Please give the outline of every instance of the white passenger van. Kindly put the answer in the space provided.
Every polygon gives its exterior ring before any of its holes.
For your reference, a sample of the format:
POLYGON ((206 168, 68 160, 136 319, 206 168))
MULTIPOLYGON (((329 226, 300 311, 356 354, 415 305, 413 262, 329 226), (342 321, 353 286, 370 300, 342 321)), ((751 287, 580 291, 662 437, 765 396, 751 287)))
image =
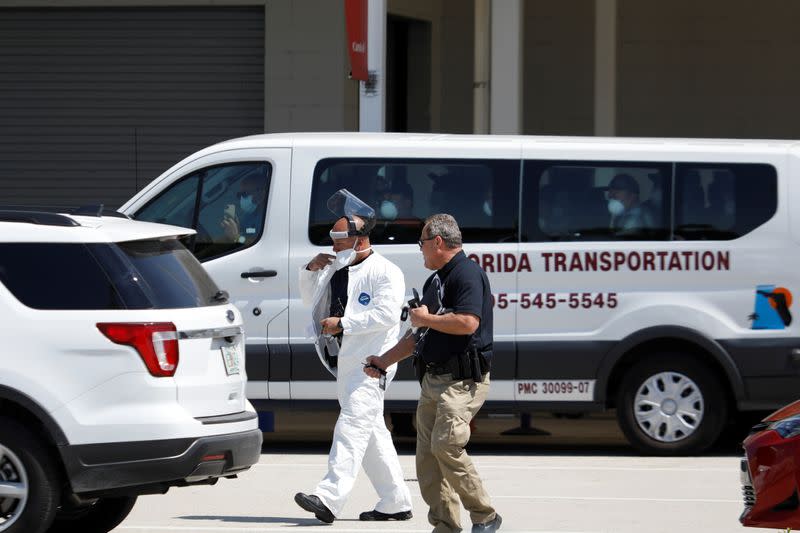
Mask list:
MULTIPOLYGON (((330 250, 328 231, 334 221, 324 202, 335 191, 344 187, 375 207, 379 220, 370 238, 376 250, 403 268, 409 293, 428 277, 417 244, 424 217, 441 211, 454 215, 462 228, 465 252, 488 272, 495 301, 493 383, 485 411, 591 412, 616 407, 620 425, 633 446, 646 453, 696 453, 710 446, 736 411, 776 408, 800 395, 800 342, 791 294, 798 289, 800 218, 788 206, 800 203, 800 183, 789 178, 800 172, 800 145, 787 141, 593 138, 332 133, 259 135, 220 143, 189 156, 160 176, 120 209, 134 218, 196 228, 198 234, 187 243, 246 318, 248 395, 259 409, 302 404, 335 406, 335 382, 319 362, 306 331, 310 315, 298 292, 298 270, 315 254, 330 250), (242 216, 237 198, 244 183, 259 183, 268 193, 236 240, 225 236, 220 222, 224 212, 242 216)), ((405 362, 387 394, 387 410, 412 408, 419 392, 409 360, 405 362)))

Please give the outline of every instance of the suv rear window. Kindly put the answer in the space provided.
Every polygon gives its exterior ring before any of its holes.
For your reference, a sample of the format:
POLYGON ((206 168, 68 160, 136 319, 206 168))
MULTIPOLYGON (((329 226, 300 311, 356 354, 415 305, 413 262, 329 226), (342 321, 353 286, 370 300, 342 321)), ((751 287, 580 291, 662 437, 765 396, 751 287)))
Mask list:
POLYGON ((226 300, 217 298, 218 288, 191 253, 177 239, 132 241, 120 243, 0 243, 0 281, 25 305, 36 309, 61 310, 152 309, 187 308, 223 304, 226 300))

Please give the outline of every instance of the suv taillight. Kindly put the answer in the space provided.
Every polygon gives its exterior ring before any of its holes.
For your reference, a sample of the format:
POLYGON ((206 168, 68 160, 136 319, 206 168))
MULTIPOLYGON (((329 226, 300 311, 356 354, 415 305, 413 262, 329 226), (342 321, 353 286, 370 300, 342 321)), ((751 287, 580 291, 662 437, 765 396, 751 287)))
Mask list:
POLYGON ((131 346, 137 350, 151 375, 158 377, 170 377, 174 375, 179 361, 179 352, 176 326, 172 323, 98 323, 97 327, 106 337, 118 344, 131 346))

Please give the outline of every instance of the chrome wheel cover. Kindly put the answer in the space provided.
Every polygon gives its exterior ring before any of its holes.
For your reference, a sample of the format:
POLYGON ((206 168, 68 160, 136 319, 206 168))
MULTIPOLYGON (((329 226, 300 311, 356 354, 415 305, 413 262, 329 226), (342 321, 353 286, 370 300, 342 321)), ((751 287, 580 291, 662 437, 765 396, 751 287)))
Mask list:
POLYGON ((650 376, 639 387, 634 398, 634 415, 639 429, 652 439, 664 443, 673 443, 690 437, 699 427, 703 418, 705 405, 702 393, 696 383, 682 373, 666 371, 650 376))
POLYGON ((7 530, 16 522, 25 509, 29 493, 29 484, 26 472, 23 464, 17 456, 11 450, 0 444, 0 532, 7 530))

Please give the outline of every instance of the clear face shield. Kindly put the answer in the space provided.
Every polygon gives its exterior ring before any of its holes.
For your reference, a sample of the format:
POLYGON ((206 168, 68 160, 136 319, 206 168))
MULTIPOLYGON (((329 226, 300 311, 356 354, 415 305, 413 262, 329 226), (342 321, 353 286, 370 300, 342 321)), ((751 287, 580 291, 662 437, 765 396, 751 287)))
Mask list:
POLYGON ((327 199, 327 208, 338 218, 346 218, 348 221, 348 231, 331 231, 330 236, 334 240, 357 236, 367 236, 376 223, 376 214, 373 208, 365 203, 346 189, 341 189, 327 199), (362 226, 358 220, 364 221, 362 226))

